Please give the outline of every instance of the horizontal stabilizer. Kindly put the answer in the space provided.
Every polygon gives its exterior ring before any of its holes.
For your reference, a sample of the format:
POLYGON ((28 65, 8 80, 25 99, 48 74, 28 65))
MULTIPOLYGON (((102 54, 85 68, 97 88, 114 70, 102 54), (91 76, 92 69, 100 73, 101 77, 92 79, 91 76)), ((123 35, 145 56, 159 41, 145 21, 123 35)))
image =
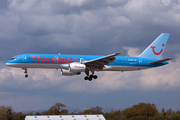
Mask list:
POLYGON ((174 59, 172 58, 168 58, 164 59, 152 62, 148 63, 151 64, 149 65, 156 64, 168 61, 174 59))

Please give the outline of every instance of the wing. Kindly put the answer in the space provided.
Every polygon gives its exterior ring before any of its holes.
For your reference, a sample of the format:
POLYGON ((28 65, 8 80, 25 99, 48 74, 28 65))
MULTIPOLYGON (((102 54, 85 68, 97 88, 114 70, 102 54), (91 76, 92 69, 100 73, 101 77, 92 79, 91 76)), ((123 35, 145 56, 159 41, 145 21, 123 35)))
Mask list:
POLYGON ((156 64, 168 61, 174 59, 172 58, 168 58, 164 59, 152 62, 148 63, 151 64, 149 65, 156 64))
POLYGON ((104 67, 104 65, 106 65, 113 61, 114 59, 115 61, 115 57, 113 56, 116 56, 120 54, 122 54, 118 52, 116 53, 105 56, 95 59, 94 59, 90 61, 83 62, 83 64, 87 65, 88 66, 99 66, 104 67))

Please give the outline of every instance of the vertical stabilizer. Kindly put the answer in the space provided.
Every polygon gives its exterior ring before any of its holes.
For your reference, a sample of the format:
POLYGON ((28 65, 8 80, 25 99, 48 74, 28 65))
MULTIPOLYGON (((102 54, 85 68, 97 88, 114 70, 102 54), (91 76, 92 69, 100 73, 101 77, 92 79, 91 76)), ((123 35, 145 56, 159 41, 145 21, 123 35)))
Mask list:
POLYGON ((153 59, 160 60, 161 57, 165 48, 166 44, 170 34, 168 33, 163 33, 159 35, 147 48, 143 51, 139 57, 148 58, 153 59))

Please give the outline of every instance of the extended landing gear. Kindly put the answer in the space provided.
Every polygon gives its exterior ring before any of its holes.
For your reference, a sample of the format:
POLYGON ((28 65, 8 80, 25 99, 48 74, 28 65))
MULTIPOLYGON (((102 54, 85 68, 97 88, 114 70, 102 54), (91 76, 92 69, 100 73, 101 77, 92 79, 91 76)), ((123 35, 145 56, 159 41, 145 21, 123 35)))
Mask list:
POLYGON ((27 79, 28 75, 28 74, 26 74, 25 76, 27 79))
POLYGON ((24 71, 25 75, 25 78, 29 77, 28 76, 27 72, 27 68, 23 69, 26 71, 24 71))
POLYGON ((85 70, 85 74, 88 75, 83 78, 86 80, 92 81, 92 79, 97 79, 97 75, 94 75, 94 71, 95 67, 91 66, 91 68, 89 65, 89 68, 85 70), (89 72, 90 70, 92 74, 90 75, 89 76, 89 72))
POLYGON ((92 81, 92 78, 97 79, 97 75, 90 74, 92 75, 84 77, 85 81, 86 80, 92 81))

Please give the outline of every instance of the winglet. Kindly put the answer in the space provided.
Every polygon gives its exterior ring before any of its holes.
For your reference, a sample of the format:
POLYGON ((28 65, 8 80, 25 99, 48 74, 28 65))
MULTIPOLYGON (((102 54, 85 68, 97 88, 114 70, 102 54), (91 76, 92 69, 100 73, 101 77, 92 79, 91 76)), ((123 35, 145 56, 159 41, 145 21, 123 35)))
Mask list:
POLYGON ((151 65, 160 63, 168 61, 174 59, 172 58, 168 58, 164 59, 152 62, 148 63, 149 64, 151 65))

